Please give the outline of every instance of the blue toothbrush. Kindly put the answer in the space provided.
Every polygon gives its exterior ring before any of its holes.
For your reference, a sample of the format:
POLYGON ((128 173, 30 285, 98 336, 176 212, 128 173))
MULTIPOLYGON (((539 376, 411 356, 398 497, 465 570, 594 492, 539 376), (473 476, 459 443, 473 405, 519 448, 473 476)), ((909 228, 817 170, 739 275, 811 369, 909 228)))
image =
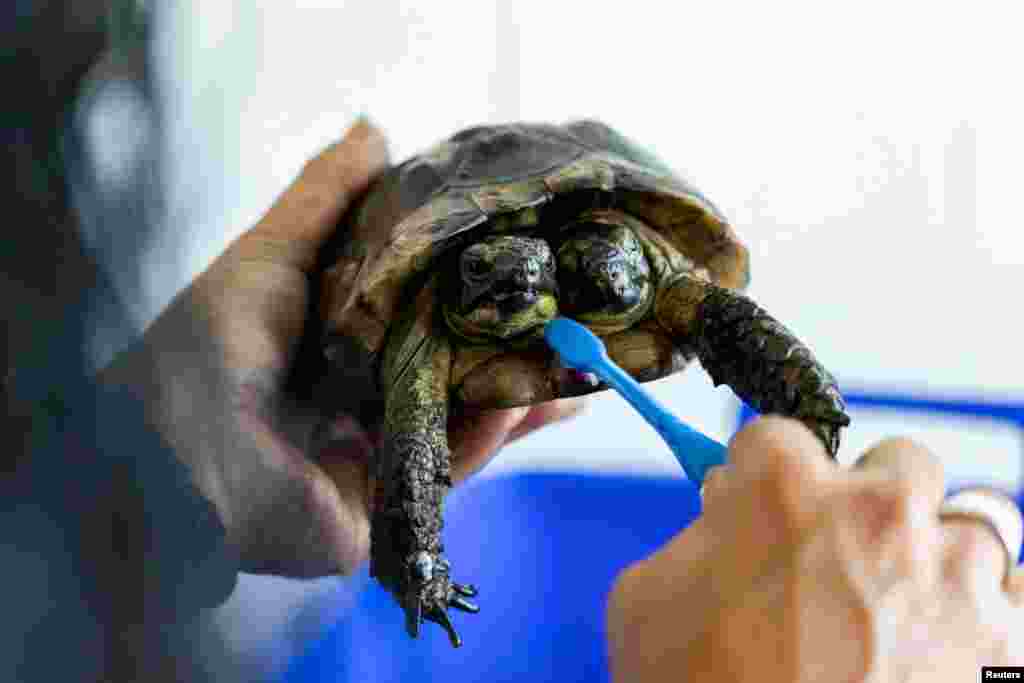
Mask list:
POLYGON ((584 326, 568 318, 560 317, 547 323, 544 332, 545 340, 559 355, 563 363, 581 372, 593 373, 621 395, 659 434, 668 445, 690 480, 700 487, 709 468, 726 463, 726 447, 686 425, 661 405, 635 380, 611 360, 602 341, 584 326))

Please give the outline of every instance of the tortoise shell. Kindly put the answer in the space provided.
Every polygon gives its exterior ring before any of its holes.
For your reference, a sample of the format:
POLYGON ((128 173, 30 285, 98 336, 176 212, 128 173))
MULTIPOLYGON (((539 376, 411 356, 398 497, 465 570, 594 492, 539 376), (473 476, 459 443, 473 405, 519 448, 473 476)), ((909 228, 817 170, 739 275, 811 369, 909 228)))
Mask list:
POLYGON ((567 215, 597 205, 619 209, 645 222, 718 285, 743 290, 749 282, 749 255, 720 211, 694 188, 646 151, 599 121, 583 120, 561 125, 522 123, 476 127, 463 130, 424 153, 388 170, 373 184, 341 229, 342 252, 326 271, 320 311, 328 334, 357 341, 364 352, 377 356, 398 310, 411 301, 408 288, 447 252, 490 231, 543 229, 553 215, 567 215))

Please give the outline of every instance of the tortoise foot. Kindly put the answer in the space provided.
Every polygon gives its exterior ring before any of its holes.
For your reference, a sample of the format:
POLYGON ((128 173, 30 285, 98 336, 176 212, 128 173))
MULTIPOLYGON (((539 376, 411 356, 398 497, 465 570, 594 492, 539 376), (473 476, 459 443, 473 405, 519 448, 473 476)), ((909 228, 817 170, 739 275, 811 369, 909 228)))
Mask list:
POLYGON ((449 617, 449 608, 454 608, 467 613, 478 613, 480 608, 468 599, 476 596, 478 592, 474 586, 452 582, 449 577, 450 565, 443 557, 424 552, 420 552, 409 558, 411 579, 404 603, 407 631, 412 638, 418 637, 420 624, 425 620, 442 626, 448 635, 453 647, 461 647, 462 641, 449 617))

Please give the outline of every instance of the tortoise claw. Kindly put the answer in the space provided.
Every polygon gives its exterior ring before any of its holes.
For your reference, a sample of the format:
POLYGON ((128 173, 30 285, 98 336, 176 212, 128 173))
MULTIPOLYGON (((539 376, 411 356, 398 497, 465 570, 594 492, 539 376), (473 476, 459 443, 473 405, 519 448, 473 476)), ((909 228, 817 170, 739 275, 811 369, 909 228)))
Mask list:
POLYGON ((417 638, 419 634, 419 629, 422 618, 422 606, 417 592, 410 592, 407 598, 405 606, 406 624, 406 629, 410 637, 417 638))
POLYGON ((451 587, 454 592, 466 597, 476 597, 478 594, 478 590, 473 584, 461 584, 453 583, 451 587))
POLYGON ((427 619, 440 625, 444 628, 448 635, 453 647, 457 648, 462 646, 462 641, 455 629, 450 619, 446 610, 442 608, 434 610, 426 615, 427 619))
POLYGON ((480 610, 479 606, 473 603, 468 601, 464 598, 459 596, 454 596, 449 599, 449 606, 453 607, 469 613, 478 613, 480 610))

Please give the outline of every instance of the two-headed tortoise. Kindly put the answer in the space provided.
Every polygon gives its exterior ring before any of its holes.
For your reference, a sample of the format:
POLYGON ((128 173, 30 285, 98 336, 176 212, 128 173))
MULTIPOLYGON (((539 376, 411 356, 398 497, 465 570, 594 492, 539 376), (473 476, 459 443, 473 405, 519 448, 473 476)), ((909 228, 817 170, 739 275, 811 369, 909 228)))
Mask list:
MULTIPOLYGON (((443 499, 451 483, 446 424, 452 411, 522 406, 601 390, 594 378, 564 369, 542 339, 543 324, 559 314, 573 317, 603 338, 613 359, 641 382, 678 372, 696 356, 717 385, 724 383, 757 411, 797 417, 812 430, 834 457, 849 416, 832 377, 785 327, 740 293, 749 281, 748 253, 719 211, 703 196, 648 153, 602 123, 581 121, 562 126, 524 123, 471 128, 383 173, 341 228, 341 251, 326 274, 321 311, 326 324, 323 351, 335 369, 351 379, 354 368, 366 368, 384 408, 372 506, 371 572, 404 607, 409 633, 415 637, 424 618, 444 626, 456 647, 459 641, 447 612, 451 606, 474 612, 473 588, 452 582, 441 539, 443 499)), ((348 387, 336 386, 337 393, 366 395, 348 387)))

